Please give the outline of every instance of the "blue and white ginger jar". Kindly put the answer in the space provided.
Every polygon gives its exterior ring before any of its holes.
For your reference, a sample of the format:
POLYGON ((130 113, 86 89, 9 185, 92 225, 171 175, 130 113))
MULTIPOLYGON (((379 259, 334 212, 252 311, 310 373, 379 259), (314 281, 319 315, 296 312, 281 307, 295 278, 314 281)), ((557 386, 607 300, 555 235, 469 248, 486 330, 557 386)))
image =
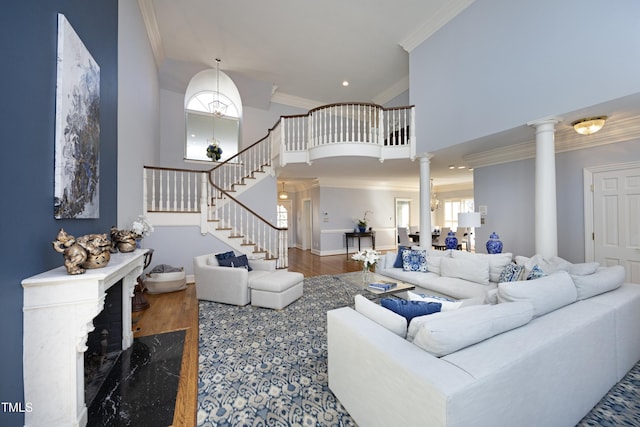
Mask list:
POLYGON ((445 245, 447 249, 457 249, 458 243, 458 241, 453 231, 449 231, 446 238, 445 239, 445 245))
POLYGON ((501 253, 503 248, 503 244, 501 240, 499 240, 499 236, 494 232, 492 232, 489 239, 486 244, 487 253, 492 254, 496 254, 501 253))

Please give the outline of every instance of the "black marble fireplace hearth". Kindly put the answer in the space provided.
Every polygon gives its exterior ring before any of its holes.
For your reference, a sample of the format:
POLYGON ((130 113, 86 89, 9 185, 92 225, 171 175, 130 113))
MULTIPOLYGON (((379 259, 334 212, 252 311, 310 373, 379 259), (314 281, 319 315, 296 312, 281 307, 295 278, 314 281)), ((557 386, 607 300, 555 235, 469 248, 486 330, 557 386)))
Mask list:
POLYGON ((154 427, 169 426, 173 423, 173 419, 180 374, 185 335, 185 330, 177 331, 144 337, 136 338, 130 348, 122 352, 89 408, 88 422, 87 426, 117 426, 154 427))

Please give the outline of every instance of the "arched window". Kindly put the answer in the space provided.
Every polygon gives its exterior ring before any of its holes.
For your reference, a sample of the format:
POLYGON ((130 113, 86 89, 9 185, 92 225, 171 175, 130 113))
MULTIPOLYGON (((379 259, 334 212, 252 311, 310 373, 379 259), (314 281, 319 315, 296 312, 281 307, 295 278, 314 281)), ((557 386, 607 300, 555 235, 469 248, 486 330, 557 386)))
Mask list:
POLYGON ((185 159, 211 161, 207 156, 207 147, 215 139, 222 150, 221 161, 231 158, 237 153, 240 139, 240 125, 242 114, 242 104, 238 89, 230 78, 220 70, 210 69, 198 73, 191 79, 185 94, 185 121, 186 125, 185 146, 185 159), (216 103, 222 103, 225 107, 223 112, 215 111, 216 103))

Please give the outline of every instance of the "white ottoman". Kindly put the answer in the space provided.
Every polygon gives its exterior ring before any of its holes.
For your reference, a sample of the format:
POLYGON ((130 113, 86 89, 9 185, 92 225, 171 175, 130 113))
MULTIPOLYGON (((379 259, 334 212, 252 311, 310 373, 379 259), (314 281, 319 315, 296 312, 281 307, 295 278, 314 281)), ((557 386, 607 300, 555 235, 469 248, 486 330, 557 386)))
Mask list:
POLYGON ((302 296, 303 292, 303 282, 304 278, 303 274, 296 272, 291 272, 284 270, 277 270, 275 271, 249 280, 249 287, 251 290, 251 305, 279 310, 282 309, 302 296))

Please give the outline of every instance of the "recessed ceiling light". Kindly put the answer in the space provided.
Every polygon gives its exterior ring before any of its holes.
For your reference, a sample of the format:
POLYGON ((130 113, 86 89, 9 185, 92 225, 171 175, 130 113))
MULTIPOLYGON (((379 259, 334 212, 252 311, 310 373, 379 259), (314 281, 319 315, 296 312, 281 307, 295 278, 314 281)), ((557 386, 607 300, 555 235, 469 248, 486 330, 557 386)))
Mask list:
POLYGON ((450 165, 447 167, 451 170, 455 169, 455 165, 450 165))
POLYGON ((461 169, 465 169, 466 167, 462 165, 463 166, 459 166, 456 168, 461 169))
POLYGON ((345 79, 342 83, 342 86, 346 87, 349 86, 349 82, 346 80, 345 79))

